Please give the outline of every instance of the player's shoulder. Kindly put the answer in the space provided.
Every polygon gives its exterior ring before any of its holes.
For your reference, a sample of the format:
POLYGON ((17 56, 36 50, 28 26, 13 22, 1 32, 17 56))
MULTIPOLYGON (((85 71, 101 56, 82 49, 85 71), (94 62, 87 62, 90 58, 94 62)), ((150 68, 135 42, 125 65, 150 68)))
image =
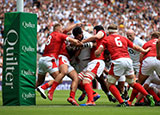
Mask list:
POLYGON ((88 32, 83 30, 83 37, 84 35, 83 39, 86 39, 92 36, 93 35, 88 32))
POLYGON ((137 37, 136 36, 133 42, 133 43, 137 45, 142 46, 146 43, 145 41, 137 37))

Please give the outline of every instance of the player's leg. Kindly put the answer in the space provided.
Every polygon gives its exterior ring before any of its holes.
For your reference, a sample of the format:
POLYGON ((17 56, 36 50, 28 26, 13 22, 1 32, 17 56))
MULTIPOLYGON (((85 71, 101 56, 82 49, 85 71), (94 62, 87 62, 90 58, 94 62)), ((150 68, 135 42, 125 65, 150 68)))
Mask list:
POLYGON ((88 97, 88 102, 86 103, 92 103, 90 104, 95 105, 93 98, 93 92, 94 94, 91 83, 93 79, 97 76, 98 77, 100 77, 104 70, 105 66, 105 64, 103 60, 92 60, 89 64, 88 62, 87 71, 85 73, 85 78, 84 76, 83 82, 84 88, 86 92, 88 97))
POLYGON ((80 105, 76 102, 75 98, 75 94, 78 86, 78 83, 79 81, 77 72, 73 69, 70 73, 69 71, 69 75, 68 73, 69 77, 73 80, 72 81, 71 87, 70 96, 67 100, 69 102, 73 105, 78 105, 76 106, 80 105))
POLYGON ((82 93, 78 99, 79 101, 83 101, 86 95, 86 91, 84 89, 83 81, 85 74, 85 70, 81 72, 78 74, 79 83, 78 84, 78 89, 82 91, 82 93))
POLYGON ((116 81, 120 78, 118 76, 108 75, 107 79, 108 77, 108 85, 109 89, 111 92, 121 105, 123 105, 124 102, 121 96, 120 97, 120 92, 119 91, 115 85, 116 81))
POLYGON ((43 75, 39 74, 38 73, 38 78, 36 82, 36 88, 44 83, 45 77, 45 75, 41 74, 43 75))
POLYGON ((49 57, 41 57, 39 61, 38 77, 38 79, 36 84, 37 90, 41 95, 42 97, 46 99, 46 95, 44 90, 51 86, 52 85, 52 81, 43 85, 44 86, 38 86, 40 85, 44 82, 46 73, 49 72, 54 79, 56 75, 57 76, 58 75, 53 73, 59 70, 58 69, 57 66, 52 66, 54 63, 53 58, 49 57))
POLYGON ((38 74, 38 79, 36 83, 36 88, 39 93, 40 93, 42 98, 46 99, 46 97, 45 90, 41 88, 40 84, 41 85, 44 81, 45 79, 45 75, 42 75, 38 74))
POLYGON ((87 104, 90 105, 95 105, 93 98, 93 91, 91 83, 92 81, 96 76, 94 73, 88 71, 85 73, 85 77, 83 81, 84 88, 87 94, 88 98, 87 104))
POLYGON ((155 101, 155 105, 160 106, 160 97, 158 97, 158 95, 154 92, 153 88, 149 87, 147 91, 148 91, 148 93, 152 95, 155 101))
POLYGON ((155 104, 153 97, 150 95, 148 93, 144 88, 143 86, 142 88, 142 85, 138 83, 135 82, 135 76, 133 73, 132 75, 128 75, 126 76, 126 80, 131 87, 134 87, 132 88, 137 90, 137 91, 141 93, 145 96, 146 96, 147 100, 148 99, 150 106, 154 106, 155 104))
POLYGON ((56 65, 56 60, 53 60, 52 62, 52 66, 50 66, 55 68, 54 71, 50 71, 50 72, 52 76, 56 76, 54 81, 53 82, 51 89, 48 91, 48 96, 49 100, 52 100, 53 98, 53 94, 57 86, 61 83, 63 78, 67 72, 68 70, 68 65, 64 64, 60 65, 59 68, 59 70, 57 64, 56 65), (59 71, 60 69, 60 73, 59 71))
POLYGON ((96 77, 97 80, 100 84, 102 89, 107 96, 110 102, 111 101, 115 103, 116 101, 116 99, 111 96, 113 95, 111 95, 109 90, 107 86, 108 82, 105 81, 103 74, 99 77, 96 77))

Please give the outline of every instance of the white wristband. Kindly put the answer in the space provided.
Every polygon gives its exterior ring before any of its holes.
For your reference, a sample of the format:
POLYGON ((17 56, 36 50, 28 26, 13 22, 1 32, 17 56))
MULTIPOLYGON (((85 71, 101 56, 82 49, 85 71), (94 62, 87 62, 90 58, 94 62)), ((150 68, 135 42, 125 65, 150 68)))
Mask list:
POLYGON ((103 48, 103 45, 98 46, 102 48, 103 48))
POLYGON ((66 41, 70 42, 69 41, 69 38, 67 36, 66 41))

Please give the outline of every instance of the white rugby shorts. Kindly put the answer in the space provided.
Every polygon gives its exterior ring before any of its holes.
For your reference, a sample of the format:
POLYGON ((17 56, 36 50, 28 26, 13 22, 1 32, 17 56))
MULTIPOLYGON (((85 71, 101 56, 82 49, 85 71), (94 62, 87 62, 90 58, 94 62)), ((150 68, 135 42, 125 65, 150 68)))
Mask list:
POLYGON ((154 70, 160 77, 160 60, 159 60, 155 57, 147 57, 147 58, 143 60, 141 68, 141 73, 144 75, 151 75, 153 72, 154 70))
POLYGON ((68 73, 69 73, 75 69, 71 66, 70 62, 67 57, 63 55, 59 55, 58 58, 57 62, 56 62, 58 66, 58 67, 63 64, 69 65, 68 66, 68 73))
POLYGON ((119 76, 120 77, 124 75, 133 75, 134 73, 132 62, 133 61, 129 58, 118 58, 120 59, 112 60, 111 63, 111 67, 109 71, 109 74, 112 75, 119 76))
POLYGON ((89 71, 93 73, 99 77, 100 77, 104 70, 105 66, 105 64, 103 60, 94 59, 96 60, 91 60, 93 61, 89 62, 87 66, 83 71, 89 71))
POLYGON ((144 84, 148 84, 149 86, 150 83, 154 83, 155 84, 160 85, 160 79, 156 73, 155 70, 146 80, 144 84))
POLYGON ((58 67, 56 63, 56 58, 47 56, 43 57, 40 57, 39 61, 39 65, 38 74, 45 75, 48 71, 50 74, 60 70, 58 70, 58 67))

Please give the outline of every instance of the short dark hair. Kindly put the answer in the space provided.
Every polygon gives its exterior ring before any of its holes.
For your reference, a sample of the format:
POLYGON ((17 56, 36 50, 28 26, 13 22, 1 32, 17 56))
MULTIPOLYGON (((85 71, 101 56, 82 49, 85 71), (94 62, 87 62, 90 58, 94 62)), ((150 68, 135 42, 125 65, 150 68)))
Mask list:
POLYGON ((78 35, 83 33, 82 29, 79 27, 75 27, 72 31, 72 33, 75 37, 78 36, 78 35))
POLYGON ((97 34, 99 32, 97 31, 104 30, 103 26, 99 25, 95 26, 94 28, 96 31, 97 34))
POLYGON ((75 21, 73 20, 75 19, 71 18, 69 20, 71 23, 75 21))

